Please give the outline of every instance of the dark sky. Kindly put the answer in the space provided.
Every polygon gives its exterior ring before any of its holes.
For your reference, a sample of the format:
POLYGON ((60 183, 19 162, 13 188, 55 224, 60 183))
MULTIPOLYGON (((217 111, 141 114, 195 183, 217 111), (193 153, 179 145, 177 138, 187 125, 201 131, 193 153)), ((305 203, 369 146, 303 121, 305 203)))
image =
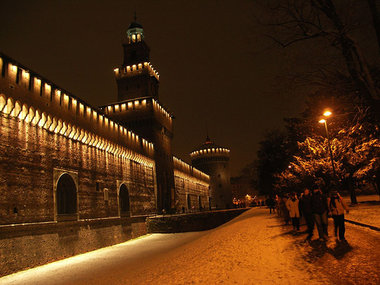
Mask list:
MULTIPOLYGON (((308 64, 307 59, 299 60, 299 54, 293 48, 286 50, 274 47, 263 35, 253 16, 258 10, 253 1, 243 0, 226 1, 206 0, 180 1, 99 1, 93 0, 37 1, 8 1, 0 0, 0 50, 65 89, 95 106, 116 101, 116 85, 112 69, 122 64, 122 42, 126 35, 126 31, 136 9, 138 21, 144 26, 145 38, 151 49, 151 62, 160 75, 160 101, 175 115, 174 154, 189 163, 188 152, 205 141, 207 124, 211 139, 216 143, 231 149, 231 166, 233 175, 238 174, 240 169, 255 158, 258 143, 267 128, 282 127, 282 118, 296 115, 302 108, 303 100, 301 94, 293 91, 284 81, 284 77, 293 67, 308 64)), ((302 58, 308 53, 312 54, 312 50, 303 50, 302 58)))

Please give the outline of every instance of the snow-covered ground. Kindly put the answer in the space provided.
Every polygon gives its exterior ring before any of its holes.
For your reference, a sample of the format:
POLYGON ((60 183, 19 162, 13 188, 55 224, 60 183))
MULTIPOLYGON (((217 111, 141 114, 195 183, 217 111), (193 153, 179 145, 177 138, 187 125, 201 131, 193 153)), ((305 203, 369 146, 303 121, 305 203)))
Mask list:
POLYGON ((121 244, 63 260, 33 269, 17 273, 0 279, 0 284, 168 284, 340 284, 379 284, 380 280, 379 272, 380 264, 378 253, 380 249, 380 233, 352 225, 347 225, 347 235, 350 245, 341 245, 331 241, 326 244, 314 240, 310 243, 305 242, 305 234, 294 235, 289 226, 283 226, 277 215, 270 215, 267 208, 254 208, 218 228, 204 232, 173 234, 153 234, 121 244))
POLYGON ((346 202, 349 206, 349 214, 346 214, 345 217, 346 219, 351 220, 380 228, 380 195, 367 195, 365 196, 358 196, 358 202, 360 203, 354 206, 350 205, 350 197, 344 197, 346 202))

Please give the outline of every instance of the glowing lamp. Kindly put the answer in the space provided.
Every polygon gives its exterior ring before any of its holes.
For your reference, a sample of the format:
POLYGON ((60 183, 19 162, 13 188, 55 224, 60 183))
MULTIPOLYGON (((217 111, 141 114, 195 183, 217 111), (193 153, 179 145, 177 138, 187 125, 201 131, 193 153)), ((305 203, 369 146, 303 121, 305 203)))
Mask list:
POLYGON ((325 111, 323 114, 323 116, 328 117, 333 114, 332 113, 331 111, 325 111))
POLYGON ((325 119, 324 119, 322 119, 318 122, 322 124, 327 122, 326 121, 325 119))

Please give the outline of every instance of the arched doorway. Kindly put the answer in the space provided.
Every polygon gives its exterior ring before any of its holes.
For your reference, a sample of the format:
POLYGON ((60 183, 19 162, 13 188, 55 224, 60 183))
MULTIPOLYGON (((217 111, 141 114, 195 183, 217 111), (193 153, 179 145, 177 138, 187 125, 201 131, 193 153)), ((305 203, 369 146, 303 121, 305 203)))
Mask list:
POLYGON ((65 215, 76 214, 77 210, 77 191, 75 183, 73 179, 70 175, 65 173, 59 179, 57 185, 56 199, 57 205, 57 215, 65 215))
POLYGON ((123 184, 120 186, 119 197, 119 202, 120 216, 130 216, 130 205, 129 196, 129 192, 125 184, 123 184))

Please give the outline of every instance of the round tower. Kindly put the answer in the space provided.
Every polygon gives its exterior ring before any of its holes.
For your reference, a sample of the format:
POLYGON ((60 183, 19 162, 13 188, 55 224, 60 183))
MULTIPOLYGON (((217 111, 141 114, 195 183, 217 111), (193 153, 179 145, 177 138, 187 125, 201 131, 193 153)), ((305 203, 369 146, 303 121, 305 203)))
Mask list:
POLYGON ((204 172, 210 176, 210 207, 213 209, 219 209, 230 208, 232 205, 232 196, 230 180, 229 160, 230 154, 230 150, 224 147, 219 146, 212 142, 208 136, 205 143, 190 153, 192 162, 192 166, 204 172))

